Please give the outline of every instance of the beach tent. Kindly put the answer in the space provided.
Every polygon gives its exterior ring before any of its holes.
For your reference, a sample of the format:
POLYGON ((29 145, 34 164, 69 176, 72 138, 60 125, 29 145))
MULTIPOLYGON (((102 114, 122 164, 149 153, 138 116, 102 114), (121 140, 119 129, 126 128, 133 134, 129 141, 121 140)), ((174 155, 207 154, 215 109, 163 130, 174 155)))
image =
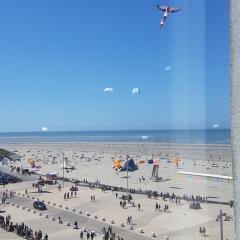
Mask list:
POLYGON ((122 161, 120 160, 115 160, 114 163, 113 167, 116 171, 117 170, 122 168, 122 161))
POLYGON ((153 159, 151 159, 146 162, 149 164, 153 164, 153 159))
POLYGON ((133 159, 129 159, 131 160, 126 161, 124 165, 121 169, 120 171, 127 171, 128 168, 128 171, 132 171, 130 172, 137 170, 138 168, 133 159))

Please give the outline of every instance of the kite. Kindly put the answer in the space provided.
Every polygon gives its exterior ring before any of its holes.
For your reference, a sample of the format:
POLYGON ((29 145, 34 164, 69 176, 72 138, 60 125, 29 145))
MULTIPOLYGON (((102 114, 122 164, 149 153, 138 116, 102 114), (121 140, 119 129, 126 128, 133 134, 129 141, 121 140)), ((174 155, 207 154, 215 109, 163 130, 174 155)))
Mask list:
POLYGON ((31 158, 27 160, 27 163, 32 167, 30 168, 39 169, 41 168, 41 166, 37 164, 37 162, 33 159, 31 158))
POLYGON ((103 91, 107 93, 112 93, 113 92, 113 88, 110 87, 106 87, 103 91))
POLYGON ((171 13, 175 13, 181 10, 182 9, 173 8, 169 6, 164 6, 156 5, 156 6, 159 10, 164 12, 164 14, 160 22, 160 27, 161 29, 164 25, 167 18, 170 12, 171 13))
POLYGON ((138 88, 133 88, 132 90, 132 94, 135 95, 140 94, 140 89, 138 88))
POLYGON ((172 67, 170 66, 167 66, 163 69, 167 72, 168 71, 171 71, 172 67))
POLYGON ((120 160, 115 160, 114 163, 113 168, 116 170, 118 170, 122 168, 122 161, 120 160))
POLYGON ((42 132, 44 132, 48 131, 48 128, 46 127, 42 127, 42 132))

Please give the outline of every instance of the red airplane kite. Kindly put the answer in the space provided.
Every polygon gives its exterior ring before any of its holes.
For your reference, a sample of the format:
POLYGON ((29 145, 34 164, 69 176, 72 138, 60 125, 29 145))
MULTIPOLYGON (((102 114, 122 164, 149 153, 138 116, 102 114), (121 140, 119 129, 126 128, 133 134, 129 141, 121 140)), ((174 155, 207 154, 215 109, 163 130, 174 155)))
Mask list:
POLYGON ((160 28, 162 28, 164 25, 167 17, 169 13, 175 13, 181 10, 182 9, 173 8, 169 6, 164 6, 156 5, 156 7, 160 10, 164 12, 164 14, 161 20, 160 24, 160 28))

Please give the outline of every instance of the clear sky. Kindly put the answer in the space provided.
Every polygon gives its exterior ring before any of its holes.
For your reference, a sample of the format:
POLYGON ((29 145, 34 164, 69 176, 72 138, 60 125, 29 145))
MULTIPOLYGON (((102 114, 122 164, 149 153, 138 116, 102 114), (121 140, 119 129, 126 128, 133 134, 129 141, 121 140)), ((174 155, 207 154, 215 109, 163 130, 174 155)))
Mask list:
POLYGON ((119 1, 107 0, 100 1, 68 0, 1 0, 0 6, 0 131, 38 131, 45 125, 50 130, 96 130, 117 129, 195 129, 210 128, 217 123, 222 128, 229 128, 230 110, 229 53, 228 0, 205 0, 166 0, 162 1, 142 0, 123 0, 119 1), (159 30, 159 23, 163 13, 154 6, 159 3, 181 8, 180 12, 170 15, 163 29, 159 30), (132 95, 132 88, 140 88, 141 94, 132 95), (112 93, 102 91, 107 87, 114 88, 112 93))

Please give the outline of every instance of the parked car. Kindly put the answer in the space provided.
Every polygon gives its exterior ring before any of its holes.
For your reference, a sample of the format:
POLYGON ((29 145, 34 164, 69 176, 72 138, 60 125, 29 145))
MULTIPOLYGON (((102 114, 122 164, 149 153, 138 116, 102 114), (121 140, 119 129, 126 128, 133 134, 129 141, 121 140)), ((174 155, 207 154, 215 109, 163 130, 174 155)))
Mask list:
POLYGON ((0 225, 4 222, 5 218, 1 215, 0 216, 0 225))
POLYGON ((43 202, 39 201, 35 201, 33 204, 33 206, 35 209, 42 210, 46 210, 47 209, 45 204, 43 202))
POLYGON ((36 188, 38 186, 44 186, 45 182, 44 180, 40 180, 35 184, 36 188))
POLYGON ((70 189, 70 191, 78 191, 78 187, 76 186, 72 186, 70 189))
POLYGON ((56 184, 57 181, 49 180, 45 180, 45 184, 52 185, 56 184))
POLYGON ((7 185, 9 182, 9 177, 5 175, 1 175, 0 178, 0 185, 7 185))

